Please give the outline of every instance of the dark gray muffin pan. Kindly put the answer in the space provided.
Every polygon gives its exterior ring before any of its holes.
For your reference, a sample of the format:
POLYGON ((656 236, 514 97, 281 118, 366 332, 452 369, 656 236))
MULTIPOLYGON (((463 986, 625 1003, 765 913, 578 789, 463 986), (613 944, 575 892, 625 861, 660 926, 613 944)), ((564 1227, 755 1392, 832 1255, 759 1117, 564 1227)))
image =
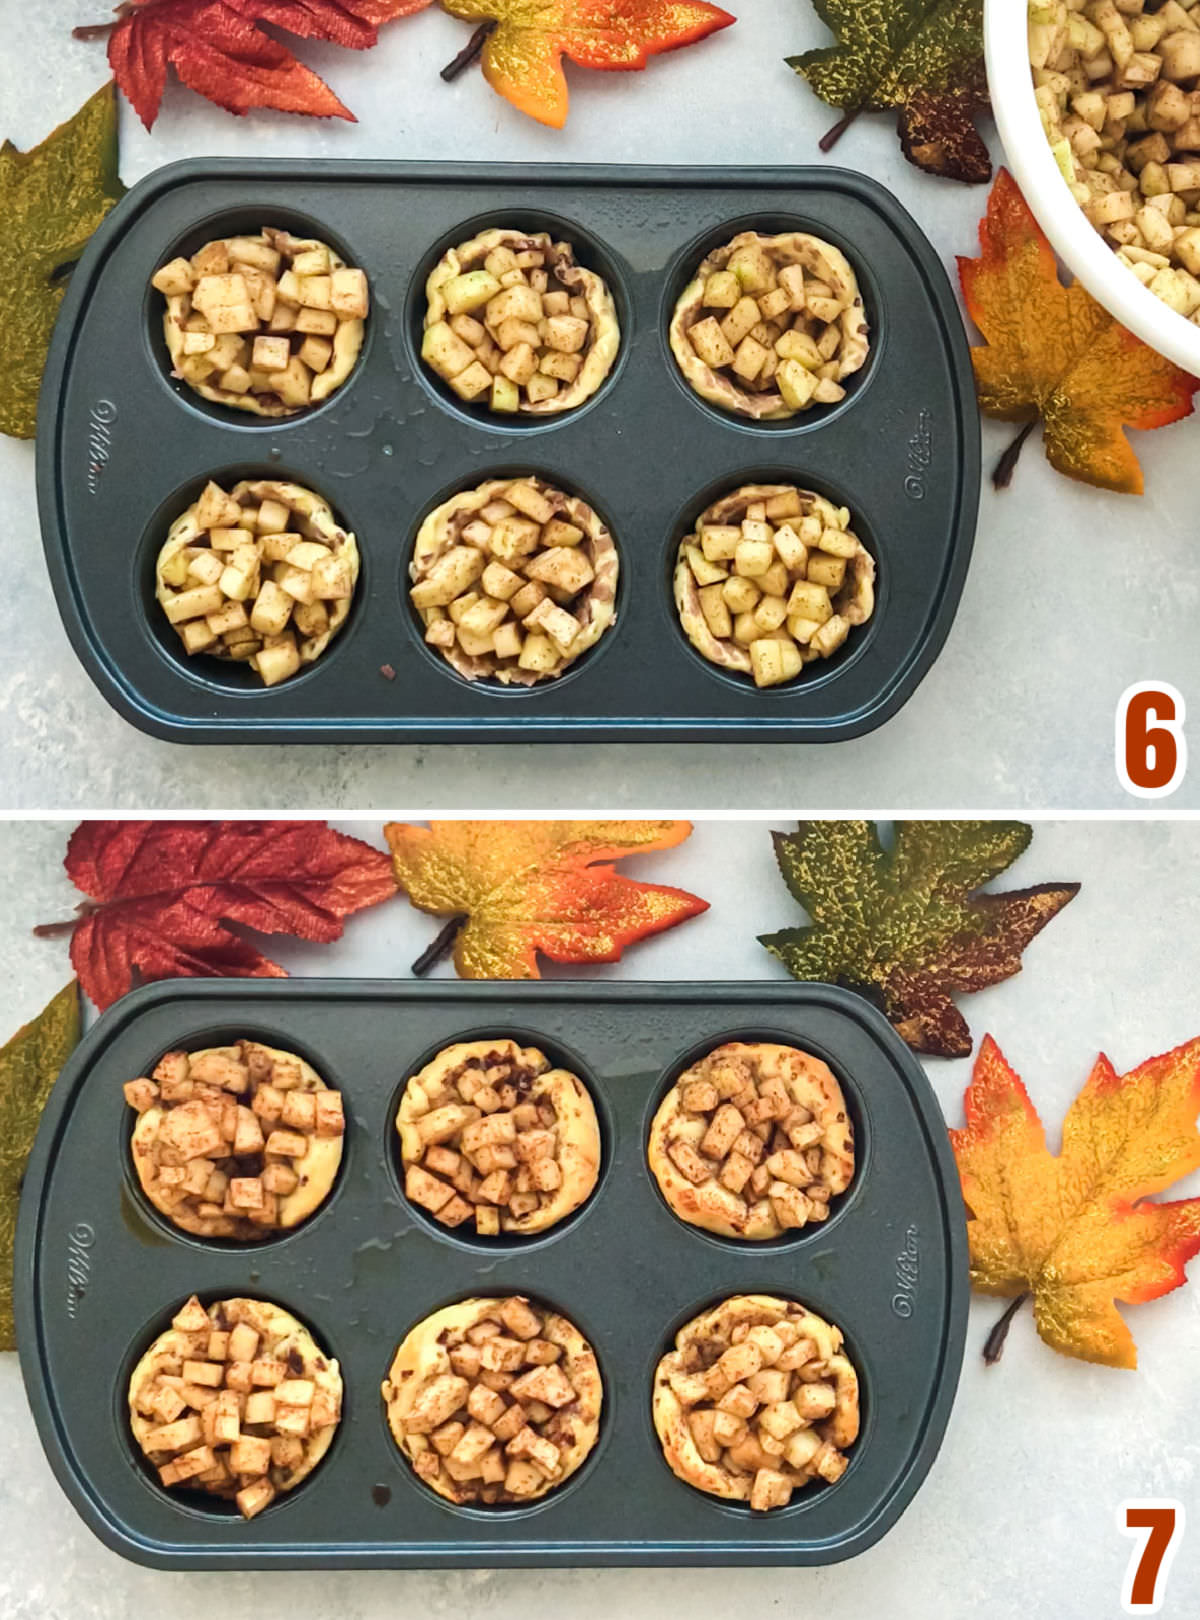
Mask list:
POLYGON ((864 1551, 896 1522, 930 1469, 949 1417, 962 1357, 968 1290, 964 1211, 942 1114, 919 1064, 877 1012, 854 994, 823 986, 564 982, 532 985, 252 980, 165 982, 131 993, 100 1019, 65 1068, 46 1107, 25 1180, 17 1235, 16 1302, 21 1365, 42 1442, 58 1479, 84 1520, 110 1548, 141 1563, 171 1568, 824 1564, 864 1551), (545 1301, 577 1322, 597 1353, 605 1394, 599 1444, 565 1487, 526 1508, 457 1508, 436 1497, 413 1474, 388 1432, 380 1387, 400 1339, 428 1313, 463 1296, 519 1292, 545 1301), (244 1035, 301 1052, 345 1098, 348 1126, 342 1171, 326 1204, 300 1229, 253 1246, 196 1241, 167 1224, 142 1196, 128 1155, 132 1118, 120 1087, 176 1046, 196 1048, 244 1035), (863 1430, 842 1481, 799 1491, 790 1507, 759 1516, 696 1491, 670 1473, 651 1425, 652 1370, 682 1323, 728 1294, 762 1291, 794 1296, 842 1328, 862 1384, 863 1430), (160 1487, 129 1436, 126 1389, 134 1362, 192 1291, 205 1300, 247 1294, 280 1303, 310 1326, 321 1347, 340 1361, 345 1384, 344 1417, 328 1455, 304 1484, 246 1523, 228 1503, 160 1487), (600 1184, 582 1210, 540 1238, 483 1240, 441 1229, 403 1200, 393 1122, 402 1082, 443 1045, 498 1034, 538 1046, 586 1080, 596 1100, 604 1147, 600 1184), (840 1078, 857 1133, 857 1174, 827 1223, 766 1244, 729 1243, 682 1223, 669 1211, 644 1161, 649 1121, 665 1089, 688 1063, 729 1037, 794 1042, 827 1060, 840 1078))
POLYGON ((686 169, 443 165, 204 159, 165 166, 135 186, 98 230, 72 277, 51 348, 39 409, 38 485, 45 550, 60 611, 75 650, 102 693, 130 722, 159 737, 191 742, 830 740, 866 733, 899 710, 937 657, 952 622, 969 562, 979 499, 979 425, 967 341, 945 270, 915 222, 878 182, 840 169, 686 169), (586 497, 610 526, 622 556, 617 625, 563 677, 528 690, 464 681, 427 645, 406 594, 412 543, 425 514, 459 488, 526 471, 586 497), (355 374, 320 408, 283 421, 264 421, 205 401, 172 376, 160 325, 164 301, 148 284, 158 266, 214 237, 266 224, 320 236, 368 274, 374 302, 355 374), (315 666, 268 691, 247 667, 187 654, 154 600, 154 561, 170 524, 212 476, 227 486, 245 476, 288 477, 319 491, 360 541, 362 573, 348 624, 315 666), (766 692, 708 663, 686 643, 670 595, 676 545, 710 501, 740 484, 762 480, 800 483, 845 504, 878 566, 878 610, 831 659, 766 692), (666 342, 672 307, 708 250, 749 228, 811 230, 843 248, 858 273, 871 330, 871 356, 841 402, 780 423, 754 424, 707 406, 682 380, 666 342), (552 232, 609 281, 622 323, 622 349, 608 381, 586 406, 555 418, 503 418, 461 402, 418 360, 426 275, 447 247, 497 223, 552 232))

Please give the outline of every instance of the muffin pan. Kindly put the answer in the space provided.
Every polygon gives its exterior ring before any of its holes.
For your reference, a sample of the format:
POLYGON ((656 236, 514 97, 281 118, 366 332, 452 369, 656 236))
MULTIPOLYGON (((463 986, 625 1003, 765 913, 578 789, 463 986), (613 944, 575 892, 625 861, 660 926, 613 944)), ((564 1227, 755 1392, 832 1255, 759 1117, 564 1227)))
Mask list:
POLYGON ((968 566, 979 499, 979 427, 967 342, 951 289, 934 250, 896 200, 868 177, 833 169, 532 168, 197 159, 166 167, 137 185, 101 225, 71 280, 46 369, 39 415, 39 500, 45 547, 60 611, 77 654, 108 701, 142 730, 176 741, 833 740, 867 732, 900 709, 937 656, 950 627, 968 566), (532 472, 592 503, 613 532, 623 562, 615 627, 563 679, 522 691, 462 679, 428 646, 406 593, 414 534, 437 503, 490 477, 532 472), (318 665, 266 692, 245 669, 185 654, 153 601, 153 562, 169 527, 212 476, 225 485, 247 476, 289 478, 318 490, 359 541, 363 572, 347 625, 318 665), (213 237, 267 224, 319 237, 369 275, 372 309, 357 369, 329 401, 285 421, 258 421, 199 398, 170 375, 153 272, 213 237), (846 505, 879 570, 876 616, 827 662, 768 692, 712 667, 686 643, 670 594, 676 548, 699 512, 727 490, 752 481, 798 483, 846 505), (705 404, 680 376, 666 337, 676 301, 709 250, 747 228, 810 230, 844 250, 860 278, 872 350, 840 403, 776 423, 752 423, 705 404), (559 416, 504 418, 465 404, 419 361, 426 277, 447 247, 492 224, 548 230, 604 276, 615 297, 623 338, 615 366, 593 399, 559 416))
POLYGON ((963 1351, 968 1289, 964 1210, 942 1114, 919 1064, 873 1007, 847 991, 811 985, 487 984, 244 980, 164 982, 133 992, 102 1017, 64 1068, 47 1105, 25 1178, 17 1236, 15 1293, 21 1364, 40 1436, 59 1481, 86 1522, 109 1547, 141 1563, 173 1568, 825 1564, 863 1551, 894 1525, 932 1465, 950 1412, 963 1351), (571 1317, 595 1349, 606 1394, 598 1445, 564 1487, 526 1508, 455 1508, 417 1481, 390 1437, 379 1389, 402 1337, 430 1312, 471 1295, 526 1293, 571 1317), (120 1087, 171 1048, 220 1044, 242 1033, 301 1053, 346 1097, 347 1131, 343 1172, 325 1205, 301 1228, 253 1247, 197 1240, 168 1227, 141 1196, 129 1159, 130 1116, 120 1087), (343 1370, 345 1413, 327 1457, 307 1481, 247 1523, 229 1505, 162 1489, 133 1450, 124 1396, 134 1362, 194 1290, 203 1301, 243 1294, 278 1303, 302 1319, 343 1370), (663 1457, 650 1419, 653 1370, 681 1325, 718 1300, 745 1291, 792 1296, 842 1328, 862 1385, 863 1430, 842 1480, 798 1492, 791 1506, 762 1515, 702 1494, 674 1477, 663 1457), (494 1034, 533 1044, 586 1080, 596 1097, 604 1152, 597 1191, 568 1221, 537 1238, 472 1239, 436 1229, 403 1200, 394 1119, 402 1082, 448 1042, 494 1034), (702 1052, 732 1037, 792 1042, 827 1060, 844 1088, 857 1139, 856 1175, 827 1222, 755 1246, 724 1241, 681 1223, 668 1210, 645 1163, 647 1130, 666 1086, 702 1052))

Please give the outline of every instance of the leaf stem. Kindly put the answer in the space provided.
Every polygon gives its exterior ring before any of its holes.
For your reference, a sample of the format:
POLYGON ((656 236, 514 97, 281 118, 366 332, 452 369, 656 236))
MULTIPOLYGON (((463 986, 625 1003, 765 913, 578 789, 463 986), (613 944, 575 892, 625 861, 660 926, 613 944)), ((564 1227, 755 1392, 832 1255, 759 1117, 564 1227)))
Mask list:
POLYGON ((860 109, 853 109, 844 113, 842 117, 819 141, 819 149, 824 152, 830 151, 844 133, 858 118, 860 109))
POLYGON ((986 1364, 993 1365, 1000 1360, 1011 1323, 1016 1314, 1030 1297, 1028 1290, 1014 1298, 992 1329, 985 1342, 982 1353, 986 1364))
POLYGON ((497 19, 488 19, 477 28, 464 48, 441 71, 440 76, 447 84, 458 77, 481 56, 488 39, 497 26, 497 19))
POLYGON ((999 490, 1009 487, 1018 461, 1025 442, 1037 424, 1036 416, 1023 426, 997 462, 992 475, 993 487, 999 490))
POLYGON ((82 918, 78 917, 45 924, 33 926, 32 933, 36 938, 53 938, 73 934, 82 918))
POLYGON ((459 913, 450 918, 427 948, 411 965, 411 971, 414 976, 424 977, 452 950, 459 928, 470 919, 468 913, 459 913))

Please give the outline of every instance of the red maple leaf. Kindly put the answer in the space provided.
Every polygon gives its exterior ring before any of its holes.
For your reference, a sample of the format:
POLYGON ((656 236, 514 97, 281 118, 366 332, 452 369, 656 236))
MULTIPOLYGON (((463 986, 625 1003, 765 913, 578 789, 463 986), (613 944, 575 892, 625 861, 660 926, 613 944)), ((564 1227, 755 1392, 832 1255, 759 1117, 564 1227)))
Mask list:
POLYGON ((34 930, 43 935, 71 929, 70 957, 86 993, 103 1009, 133 988, 134 978, 286 976, 286 972, 235 930, 234 926, 325 943, 341 938, 344 918, 396 894, 390 856, 319 821, 89 821, 80 824, 70 838, 64 865, 70 878, 88 898, 75 921, 34 930))
POLYGON ((321 117, 337 116, 354 122, 354 116, 317 74, 304 66, 282 42, 261 30, 264 23, 294 35, 361 50, 377 43, 377 25, 425 9, 433 0, 124 0, 116 24, 74 30, 77 37, 90 38, 108 31, 108 57, 117 82, 148 130, 155 123, 170 67, 186 86, 238 116, 257 106, 321 117))

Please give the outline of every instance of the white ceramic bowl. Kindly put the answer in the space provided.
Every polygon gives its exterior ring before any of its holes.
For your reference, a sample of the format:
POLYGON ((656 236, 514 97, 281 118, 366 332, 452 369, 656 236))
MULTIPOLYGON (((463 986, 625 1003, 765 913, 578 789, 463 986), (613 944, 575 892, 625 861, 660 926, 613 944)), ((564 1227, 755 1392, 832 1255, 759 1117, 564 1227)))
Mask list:
POLYGON ((1071 195, 1046 140, 1038 112, 1028 56, 1026 0, 984 0, 985 49, 991 101, 1009 167, 1031 209, 1060 258, 1095 299, 1119 321, 1157 351, 1191 373, 1200 376, 1200 327, 1170 309, 1144 287, 1091 226, 1071 195))

